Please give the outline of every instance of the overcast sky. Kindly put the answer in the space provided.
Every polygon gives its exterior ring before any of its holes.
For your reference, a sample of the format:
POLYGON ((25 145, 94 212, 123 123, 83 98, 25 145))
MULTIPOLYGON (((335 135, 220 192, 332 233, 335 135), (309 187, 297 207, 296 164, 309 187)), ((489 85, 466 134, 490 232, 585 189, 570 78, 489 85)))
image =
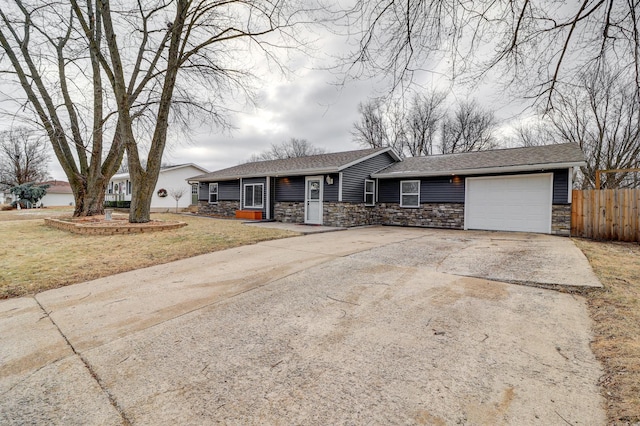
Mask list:
MULTIPOLYGON (((293 73, 287 77, 266 70, 254 72, 261 78, 261 87, 258 91, 257 108, 249 107, 231 117, 235 130, 223 132, 213 129, 203 128, 193 131, 190 140, 178 139, 169 142, 162 163, 171 164, 195 163, 211 171, 232 166, 245 161, 252 155, 268 149, 272 145, 294 138, 306 139, 313 145, 332 152, 365 148, 353 142, 351 132, 354 122, 359 119, 358 104, 373 96, 384 93, 388 83, 381 79, 351 81, 339 86, 339 76, 325 69, 335 64, 335 56, 345 49, 348 40, 325 32, 316 43, 317 50, 313 57, 292 57, 289 64, 293 73)), ((512 117, 521 111, 522 107, 512 103, 506 103, 503 94, 493 92, 489 83, 472 90, 465 87, 456 87, 448 102, 467 97, 477 99, 485 106, 496 110, 497 116, 503 125, 508 125, 512 117)), ((450 82, 444 74, 424 73, 416 78, 426 87, 451 88, 450 82)), ((53 179, 66 180, 66 176, 52 153, 49 171, 53 179)))

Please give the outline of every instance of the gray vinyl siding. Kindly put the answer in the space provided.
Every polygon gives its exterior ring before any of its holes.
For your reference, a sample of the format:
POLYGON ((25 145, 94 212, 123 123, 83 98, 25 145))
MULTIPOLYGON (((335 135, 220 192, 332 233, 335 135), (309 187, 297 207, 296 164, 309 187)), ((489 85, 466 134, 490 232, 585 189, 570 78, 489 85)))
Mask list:
POLYGON ((226 181, 218 183, 218 199, 221 201, 239 201, 240 197, 239 180, 235 180, 233 181, 226 181))
MULTIPOLYGON (((342 202, 360 203, 364 203, 364 183, 365 179, 369 179, 371 174, 377 172, 396 161, 386 152, 345 169, 342 173, 343 178, 342 187, 342 202)), ((334 185, 337 183, 334 178, 334 185)))
POLYGON ((562 169, 560 170, 555 170, 553 173, 553 204, 568 204, 568 194, 569 190, 568 186, 569 174, 569 169, 562 169))
POLYGON ((275 202, 299 202, 304 201, 305 193, 305 176, 294 176, 292 177, 279 177, 275 179, 275 202))
POLYGON ((333 179, 333 184, 328 184, 324 179, 323 196, 323 201, 330 202, 338 202, 339 184, 339 175, 337 174, 328 175, 333 179))
POLYGON ((385 203, 399 203, 400 193, 400 179, 379 179, 378 184, 378 202, 385 203))
MULTIPOLYGON (((423 178, 391 179, 380 179, 378 187, 378 201, 384 203, 399 203, 400 199, 400 180, 420 180, 420 203, 442 202, 453 203, 465 203, 465 176, 445 176, 447 177, 423 178)), ((568 204, 568 169, 553 170, 553 204, 568 204)), ((467 177, 492 176, 502 176, 498 174, 491 175, 475 175, 467 177)), ((508 175, 528 174, 532 174, 532 172, 524 172, 520 173, 513 173, 508 175)), ((548 173, 548 171, 542 171, 539 173, 548 173)))
POLYGON ((199 182, 198 185, 198 200, 201 201, 208 201, 209 191, 209 183, 207 182, 199 182))
MULTIPOLYGON (((424 179, 421 180, 420 191, 420 203, 436 203, 440 202, 451 203, 464 203, 465 199, 465 179, 458 176, 451 176, 447 177, 439 177, 424 179)), ((398 185, 398 192, 399 190, 399 183, 398 185)))
MULTIPOLYGON (((302 202, 305 198, 305 176, 294 176, 292 177, 286 177, 276 178, 275 182, 275 202, 302 202)), ((330 176, 333 180, 333 184, 328 184, 326 181, 326 175, 323 175, 323 201, 334 202, 338 200, 339 184, 339 174, 331 174, 330 176)))
POLYGON ((400 182, 404 180, 420 180, 420 203, 464 203, 465 199, 465 180, 461 177, 437 177, 433 178, 383 179, 379 180, 378 191, 378 201, 382 203, 400 203, 400 182))
POLYGON ((264 177, 256 177, 254 178, 243 178, 242 180, 242 184, 260 184, 260 183, 265 185, 265 191, 266 189, 266 178, 264 177))

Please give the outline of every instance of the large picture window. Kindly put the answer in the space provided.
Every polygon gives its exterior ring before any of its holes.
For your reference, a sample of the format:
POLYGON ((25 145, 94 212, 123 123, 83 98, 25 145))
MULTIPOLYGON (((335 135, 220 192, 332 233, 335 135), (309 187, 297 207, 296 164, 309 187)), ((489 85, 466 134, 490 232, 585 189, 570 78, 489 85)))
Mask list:
POLYGON ((245 184, 244 187, 244 207, 249 208, 263 208, 263 192, 264 184, 245 184))
POLYGON ((209 203, 217 203, 218 201, 218 183, 209 183, 209 203))
POLYGON ((410 181, 400 181, 400 203, 401 207, 419 207, 420 201, 419 193, 420 193, 420 180, 412 180, 410 181))
POLYGON ((365 180, 364 185, 364 201, 366 206, 374 206, 375 204, 375 181, 371 180, 365 180))

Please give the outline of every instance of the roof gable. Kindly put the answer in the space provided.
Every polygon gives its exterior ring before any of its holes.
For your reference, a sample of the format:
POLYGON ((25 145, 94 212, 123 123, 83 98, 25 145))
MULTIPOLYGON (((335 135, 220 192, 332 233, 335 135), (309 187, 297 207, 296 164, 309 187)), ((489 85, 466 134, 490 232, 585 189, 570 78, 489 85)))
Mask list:
POLYGON ((59 194, 72 194, 73 192, 70 184, 65 181, 52 180, 48 181, 39 183, 41 185, 50 185, 47 189, 47 193, 50 194, 56 193, 59 194))
POLYGON ((400 159, 391 148, 373 148, 361 150, 349 151, 292 158, 254 162, 247 163, 193 177, 189 181, 202 181, 229 180, 243 178, 269 176, 287 176, 304 175, 318 173, 335 173, 383 153, 387 153, 397 160, 400 159))
MULTIPOLYGON (((207 174, 208 170, 194 163, 186 163, 184 164, 167 166, 161 167, 159 172, 160 174, 169 172, 175 170, 188 167, 192 167, 207 174)), ((127 179, 130 177, 130 173, 120 173, 113 176, 110 180, 118 180, 127 179)))
POLYGON ((578 144, 574 143, 559 144, 518 148, 512 148, 464 153, 405 158, 402 162, 395 163, 377 173, 372 174, 376 178, 381 178, 433 176, 439 176, 451 174, 472 174, 495 173, 534 170, 580 166, 585 164, 585 157, 578 144))

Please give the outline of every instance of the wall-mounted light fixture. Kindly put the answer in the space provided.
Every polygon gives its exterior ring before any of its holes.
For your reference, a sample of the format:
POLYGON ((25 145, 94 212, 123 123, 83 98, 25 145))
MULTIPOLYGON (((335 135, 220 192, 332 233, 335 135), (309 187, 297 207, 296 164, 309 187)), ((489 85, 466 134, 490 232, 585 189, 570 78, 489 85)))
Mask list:
POLYGON ((330 175, 326 175, 326 176, 325 180, 328 185, 332 185, 333 183, 333 179, 330 175))

